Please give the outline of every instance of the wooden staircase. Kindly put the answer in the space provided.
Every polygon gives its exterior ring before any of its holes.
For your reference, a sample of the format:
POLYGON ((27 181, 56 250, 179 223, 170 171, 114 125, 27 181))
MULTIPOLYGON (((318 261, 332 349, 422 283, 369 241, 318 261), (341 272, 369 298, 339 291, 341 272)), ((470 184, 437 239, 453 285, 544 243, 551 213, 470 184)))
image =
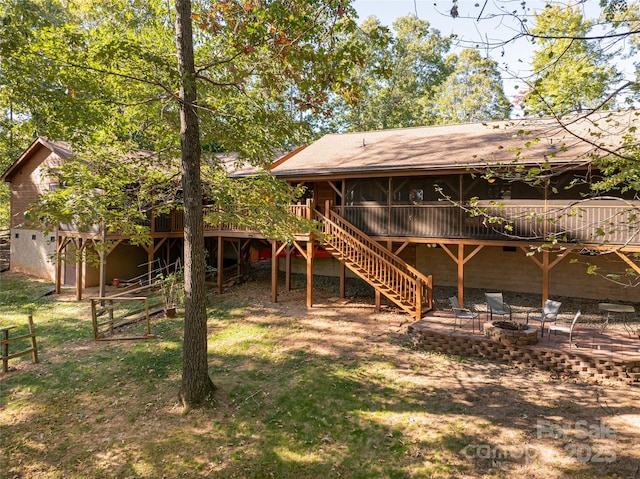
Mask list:
POLYGON ((422 318, 423 313, 432 308, 432 294, 433 288, 432 277, 424 275, 356 228, 333 211, 329 210, 329 217, 316 211, 316 218, 322 225, 320 242, 323 248, 335 258, 342 262, 353 272, 402 309, 411 314, 418 320, 422 318))

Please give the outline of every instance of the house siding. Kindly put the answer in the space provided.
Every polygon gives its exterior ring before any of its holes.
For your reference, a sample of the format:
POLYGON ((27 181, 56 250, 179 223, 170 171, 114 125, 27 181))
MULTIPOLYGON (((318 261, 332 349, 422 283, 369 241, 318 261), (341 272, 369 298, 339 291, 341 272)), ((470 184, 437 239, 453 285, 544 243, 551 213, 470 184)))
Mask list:
POLYGON ((11 178, 11 205, 12 211, 10 228, 24 227, 26 222, 25 213, 34 201, 38 199, 39 195, 50 189, 52 185, 52 181, 46 179, 48 169, 52 167, 60 164, 62 160, 55 154, 46 148, 41 147, 33 154, 11 178))
MULTIPOLYGON (((605 272, 619 272, 625 269, 625 263, 612 254, 584 257, 576 253, 558 263, 549 273, 549 286, 550 296, 565 296, 603 301, 607 300, 636 302, 640 302, 640 290, 636 287, 624 287, 598 275, 587 274, 587 261, 598 266, 605 272), (570 258, 577 259, 578 263, 572 263, 570 258)), ((541 294, 542 274, 540 268, 519 249, 515 251, 505 251, 502 247, 486 246, 466 263, 464 281, 465 287, 506 292, 541 294)), ((435 286, 457 286, 457 266, 442 248, 434 248, 421 244, 417 245, 416 266, 422 273, 432 275, 435 286)), ((468 246, 465 251, 467 255, 472 249, 468 246)))

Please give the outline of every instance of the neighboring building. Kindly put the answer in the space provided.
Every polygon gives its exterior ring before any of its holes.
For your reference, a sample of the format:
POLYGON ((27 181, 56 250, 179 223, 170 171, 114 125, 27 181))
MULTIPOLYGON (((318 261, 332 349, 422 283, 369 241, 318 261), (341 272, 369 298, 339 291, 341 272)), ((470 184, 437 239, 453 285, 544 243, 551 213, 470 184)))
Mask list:
MULTIPOLYGON (((277 160, 270 169, 276 177, 294 184, 303 183, 308 186, 307 203, 296 207, 296 213, 312 216, 314 206, 328 236, 318 239, 301 235, 293 246, 267 240, 258 232, 205 227, 205 242, 212 265, 223 271, 226 256, 237 256, 238 266, 249 260, 248 250, 270 246, 274 266, 273 299, 277 300, 277 267, 286 270, 287 284, 292 270, 307 273, 307 304, 312 305, 313 274, 340 275, 344 295, 345 266, 374 286, 379 296, 385 296, 418 317, 431 306, 433 284, 457 287, 461 301, 466 287, 507 292, 542 293, 543 299, 550 296, 570 296, 603 300, 640 301, 640 290, 586 274, 586 262, 615 273, 629 268, 640 274, 636 253, 640 253, 640 232, 635 224, 624 225, 624 218, 640 217, 633 195, 608 192, 609 199, 583 201, 591 183, 599 178, 593 166, 594 143, 621 147, 622 133, 637 123, 635 111, 593 114, 568 126, 573 135, 552 119, 532 119, 474 124, 438 126, 328 135, 277 160), (535 185, 518 177, 530 171, 550 179, 535 185), (554 235, 557 243, 550 249, 544 239, 554 235), (474 205, 484 209, 488 216, 480 215, 474 205)), ((77 249, 100 239, 99 231, 81 234, 67 227, 46 238, 36 230, 27 228, 22 212, 34 196, 52 186, 41 175, 44 167, 66 159, 71 153, 67 146, 37 139, 1 178, 12 185, 12 270, 54 278, 56 268, 42 260, 73 243, 77 249)), ((125 237, 119 239, 107 262, 107 279, 134 273, 126 269, 161 258, 168 262, 180 255, 183 230, 181 210, 151 220, 152 244, 143 249, 128 245, 125 237)), ((95 284, 98 278, 84 265, 78 284, 95 284)), ((59 283, 68 280, 59 267, 59 283)), ((218 275, 218 290, 222 290, 222 275, 218 275)))
MULTIPOLYGON (((31 275, 69 286, 89 287, 99 284, 99 268, 81 259, 84 248, 92 248, 91 241, 100 240, 99 227, 92 232, 82 233, 74 232, 72 227, 64 225, 49 233, 45 233, 40 226, 31 223, 28 216, 28 210, 32 203, 42 194, 60 186, 48 174, 49 169, 57 167, 72 156, 72 149, 67 143, 37 138, 0 178, 3 181, 11 183, 10 228, 11 245, 10 270, 31 275), (63 262, 56 262, 56 251, 68 259, 63 262)), ((147 255, 137 247, 129 244, 124 241, 117 244, 109 255, 108 278, 124 278, 140 274, 139 264, 147 261, 147 255)))
POLYGON ((46 234, 35 226, 29 224, 26 212, 33 201, 43 193, 58 186, 47 177, 48 169, 59 165, 70 157, 72 153, 69 145, 61 142, 52 142, 42 138, 37 138, 2 176, 1 180, 11 183, 10 227, 11 243, 10 262, 11 270, 55 281, 55 264, 52 260, 56 250, 56 233, 46 234))

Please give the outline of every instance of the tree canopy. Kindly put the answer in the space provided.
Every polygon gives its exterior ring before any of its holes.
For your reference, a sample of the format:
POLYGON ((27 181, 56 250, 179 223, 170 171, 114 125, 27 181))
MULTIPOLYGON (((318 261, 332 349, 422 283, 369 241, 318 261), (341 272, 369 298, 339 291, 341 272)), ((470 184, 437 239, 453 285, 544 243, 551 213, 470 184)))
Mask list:
POLYGON ((438 86, 433 105, 433 115, 439 123, 458 123, 508 119, 511 109, 511 105, 504 93, 501 76, 495 61, 484 57, 475 49, 464 49, 456 59, 451 61, 456 63, 454 70, 442 84, 438 86))
POLYGON ((580 11, 571 5, 565 6, 547 4, 543 10, 534 16, 534 24, 530 31, 538 47, 534 52, 532 63, 534 77, 531 88, 526 92, 522 101, 525 111, 529 115, 539 115, 580 113, 599 108, 608 109, 616 104, 614 99, 606 100, 607 92, 620 80, 620 75, 611 62, 613 55, 602 49, 598 43, 585 40, 595 25, 595 21, 585 19, 580 11))
POLYGON ((177 0, 174 8, 159 0, 84 1, 0 0, 2 70, 3 100, 10 101, 8 111, 15 112, 6 127, 17 133, 17 125, 54 139, 61 138, 73 144, 77 157, 52 173, 58 176, 62 187, 43 196, 33 211, 36 219, 53 225, 62 220, 93 223, 99 219, 113 231, 132 235, 139 241, 147 240, 143 217, 176 207, 184 209, 185 233, 185 346, 181 396, 186 407, 205 402, 213 388, 207 372, 206 319, 204 297, 203 197, 206 192, 228 210, 222 214, 216 209, 207 221, 222 221, 232 213, 248 228, 256 220, 267 236, 289 238, 300 222, 291 222, 285 207, 300 191, 275 182, 267 173, 231 183, 219 152, 237 155, 237 163, 248 162, 260 170, 279 153, 309 137, 309 115, 322 113, 327 96, 349 90, 348 68, 362 59, 359 49, 335 40, 356 30, 351 8, 342 1, 305 0, 269 2, 226 0, 213 3, 177 0), (257 213, 246 205, 257 204, 268 207, 257 213), (202 151, 207 152, 204 175, 201 160, 202 151))

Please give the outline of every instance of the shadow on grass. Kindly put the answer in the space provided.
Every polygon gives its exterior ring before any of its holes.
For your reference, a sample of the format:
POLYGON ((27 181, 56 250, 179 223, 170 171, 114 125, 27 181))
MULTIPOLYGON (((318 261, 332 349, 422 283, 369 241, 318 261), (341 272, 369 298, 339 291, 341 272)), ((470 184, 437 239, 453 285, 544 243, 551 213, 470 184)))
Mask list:
MULTIPOLYGON (((592 477, 634 476, 638 459, 635 450, 638 394, 585 384, 528 381, 529 372, 478 360, 431 355, 409 350, 390 336, 373 336, 358 322, 349 334, 337 329, 338 319, 324 319, 313 324, 287 316, 276 307, 258 308, 225 296, 210 311, 209 363, 211 376, 218 387, 215 407, 182 415, 176 400, 180 381, 182 319, 160 319, 153 324, 158 340, 138 342, 92 342, 89 330, 65 316, 41 326, 49 342, 42 364, 3 377, 0 392, 0 459, 7 477, 123 478, 132 477, 352 478, 461 477, 592 477), (587 418, 588 425, 615 420, 614 463, 579 462, 565 446, 577 442, 576 422, 587 418), (541 420, 568 429, 563 438, 540 430, 541 420)), ((595 437, 582 440, 594 453, 611 444, 595 437)))

